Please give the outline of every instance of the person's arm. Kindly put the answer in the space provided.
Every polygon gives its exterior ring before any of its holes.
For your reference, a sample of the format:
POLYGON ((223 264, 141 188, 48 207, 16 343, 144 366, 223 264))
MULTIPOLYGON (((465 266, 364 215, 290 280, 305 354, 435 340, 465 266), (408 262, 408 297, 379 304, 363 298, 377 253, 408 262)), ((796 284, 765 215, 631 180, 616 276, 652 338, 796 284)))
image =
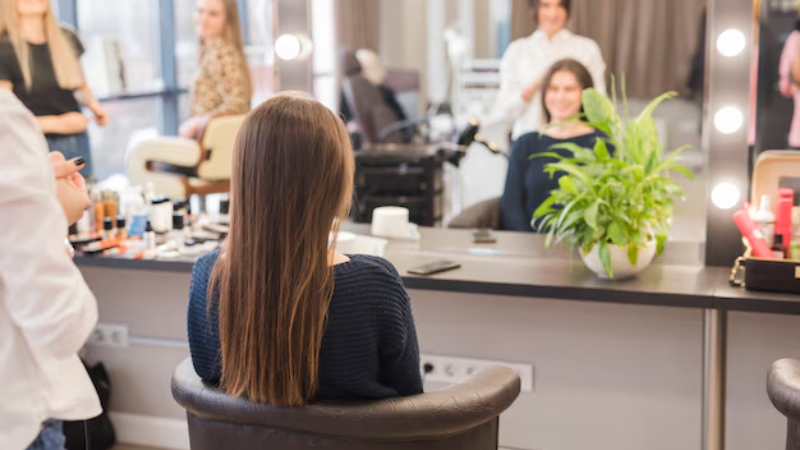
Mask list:
POLYGON ((529 164, 528 157, 530 145, 534 145, 538 140, 537 134, 528 134, 519 138, 512 147, 505 186, 501 199, 501 208, 503 229, 510 231, 531 232, 531 217, 527 216, 525 181, 526 170, 529 164))
POLYGON ((55 194, 54 174, 49 161, 46 144, 30 113, 9 93, 0 92, 0 148, 15 150, 0 152, 0 215, 6 222, 0 235, 0 264, 5 306, 29 345, 41 354, 58 358, 74 355, 84 344, 97 321, 97 303, 78 270, 65 251, 67 222, 55 194))
POLYGON ((779 71, 780 80, 779 83, 781 93, 787 97, 793 97, 796 89, 793 85, 792 76, 792 69, 795 62, 800 45, 798 45, 798 32, 795 31, 790 34, 783 48, 780 60, 779 71))
POLYGON ((387 261, 386 266, 393 275, 391 282, 391 294, 396 301, 381 310, 384 312, 383 327, 385 347, 381 349, 381 374, 388 387, 395 389, 402 396, 408 396, 423 393, 423 387, 420 372, 420 359, 417 335, 412 313, 410 299, 403 285, 402 280, 393 265, 387 261))
POLYGON ((193 366, 197 374, 206 382, 215 383, 219 381, 220 375, 220 347, 217 307, 208 308, 208 288, 210 275, 218 257, 219 252, 213 252, 202 257, 196 262, 193 268, 190 287, 189 304, 187 315, 187 329, 193 366))
POLYGON ((81 113, 77 112, 70 112, 61 115, 49 116, 38 116, 34 118, 42 133, 47 134, 76 134, 85 131, 90 119, 81 113))
POLYGON ((94 114, 96 123, 101 126, 108 124, 108 115, 99 102, 88 85, 86 83, 77 90, 77 95, 81 103, 94 114))
POLYGON ((592 76, 595 90, 604 95, 607 93, 606 84, 606 64, 602 55, 602 52, 599 46, 595 41, 591 41, 591 47, 588 60, 588 68, 592 76))
POLYGON ((500 88, 494 111, 494 115, 503 120, 511 123, 522 115, 533 97, 538 91, 533 91, 534 86, 526 86, 518 79, 516 67, 519 63, 520 54, 522 49, 518 43, 512 43, 502 58, 500 68, 500 78, 501 76, 500 88))

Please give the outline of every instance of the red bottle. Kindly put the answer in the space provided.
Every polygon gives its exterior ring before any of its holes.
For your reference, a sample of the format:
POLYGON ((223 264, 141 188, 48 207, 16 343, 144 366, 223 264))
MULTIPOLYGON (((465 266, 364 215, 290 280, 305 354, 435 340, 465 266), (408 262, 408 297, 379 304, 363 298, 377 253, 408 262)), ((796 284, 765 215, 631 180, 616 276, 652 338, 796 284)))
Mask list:
POLYGON ((746 209, 742 209, 734 214, 734 221, 742 234, 749 242, 754 257, 768 259, 773 259, 773 252, 765 239, 757 230, 746 209))
POLYGON ((778 199, 776 207, 775 232, 776 235, 782 235, 784 244, 791 242, 792 234, 792 210, 794 199, 794 193, 793 189, 783 188, 778 191, 778 199))

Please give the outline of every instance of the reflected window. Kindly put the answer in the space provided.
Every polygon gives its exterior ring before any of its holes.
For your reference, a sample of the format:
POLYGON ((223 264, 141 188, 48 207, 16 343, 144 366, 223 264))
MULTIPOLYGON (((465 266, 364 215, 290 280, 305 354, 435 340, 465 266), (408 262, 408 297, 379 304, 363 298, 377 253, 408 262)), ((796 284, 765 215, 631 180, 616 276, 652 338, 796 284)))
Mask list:
POLYGON ((87 51, 83 58, 87 81, 98 96, 118 95, 125 93, 142 93, 162 90, 164 85, 161 74, 160 60, 158 0, 130 0, 120 1, 98 0, 77 0, 77 7, 79 32, 87 51))
POLYGON ((159 134, 162 107, 160 97, 144 98, 102 102, 102 106, 108 113, 111 119, 105 127, 101 127, 91 124, 89 130, 91 143, 95 177, 101 180, 113 175, 126 173, 125 160, 126 149, 134 142, 146 137, 151 137, 159 134))

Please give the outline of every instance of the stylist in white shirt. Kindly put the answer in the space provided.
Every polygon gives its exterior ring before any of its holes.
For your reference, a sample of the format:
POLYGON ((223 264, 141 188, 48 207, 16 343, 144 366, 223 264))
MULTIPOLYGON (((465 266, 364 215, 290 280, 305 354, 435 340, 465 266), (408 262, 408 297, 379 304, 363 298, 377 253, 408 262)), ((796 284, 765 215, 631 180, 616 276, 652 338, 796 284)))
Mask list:
POLYGON ((10 91, 0 89, 0 362, 0 446, 3 450, 42 449, 64 449, 60 420, 80 420, 95 417, 101 413, 101 406, 95 390, 77 354, 97 321, 97 303, 70 256, 66 237, 68 222, 76 221, 88 204, 83 178, 77 174, 81 161, 64 161, 63 155, 56 153, 49 157, 46 142, 32 115, 10 91))
POLYGON ((539 27, 531 36, 518 39, 510 44, 501 61, 501 88, 494 115, 505 121, 514 123, 512 135, 513 140, 524 134, 540 130, 542 123, 541 92, 542 78, 554 62, 564 59, 573 59, 583 64, 591 73, 595 88, 602 93, 606 91, 605 76, 606 66, 599 47, 594 40, 571 33, 566 27, 570 14, 571 0, 529 0, 533 17, 539 27))

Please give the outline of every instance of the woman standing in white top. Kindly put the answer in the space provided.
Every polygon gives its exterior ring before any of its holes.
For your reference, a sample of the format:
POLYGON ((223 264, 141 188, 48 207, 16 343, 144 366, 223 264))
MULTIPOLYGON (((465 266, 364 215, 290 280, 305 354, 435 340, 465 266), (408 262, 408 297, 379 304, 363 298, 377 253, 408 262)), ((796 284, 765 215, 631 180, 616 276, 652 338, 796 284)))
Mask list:
POLYGON ((47 143, 33 116, 10 91, 0 89, 0 386, 0 447, 4 450, 64 450, 64 440, 60 420, 82 420, 98 416, 102 411, 95 389, 77 354, 97 321, 97 303, 69 254, 71 248, 65 243, 67 225, 77 220, 89 204, 83 179, 77 172, 86 162, 80 158, 66 162, 58 151, 48 155, 47 143))
POLYGON ((539 28, 530 36, 521 38, 511 43, 503 56, 500 69, 501 77, 500 93, 496 107, 496 115, 508 122, 514 122, 512 140, 516 140, 520 135, 540 130, 542 123, 541 96, 542 77, 557 60, 573 59, 583 64, 591 73, 594 83, 595 89, 602 93, 606 91, 605 76, 606 65, 598 44, 592 39, 571 33, 566 27, 570 14, 571 0, 529 0, 533 17, 539 28))

